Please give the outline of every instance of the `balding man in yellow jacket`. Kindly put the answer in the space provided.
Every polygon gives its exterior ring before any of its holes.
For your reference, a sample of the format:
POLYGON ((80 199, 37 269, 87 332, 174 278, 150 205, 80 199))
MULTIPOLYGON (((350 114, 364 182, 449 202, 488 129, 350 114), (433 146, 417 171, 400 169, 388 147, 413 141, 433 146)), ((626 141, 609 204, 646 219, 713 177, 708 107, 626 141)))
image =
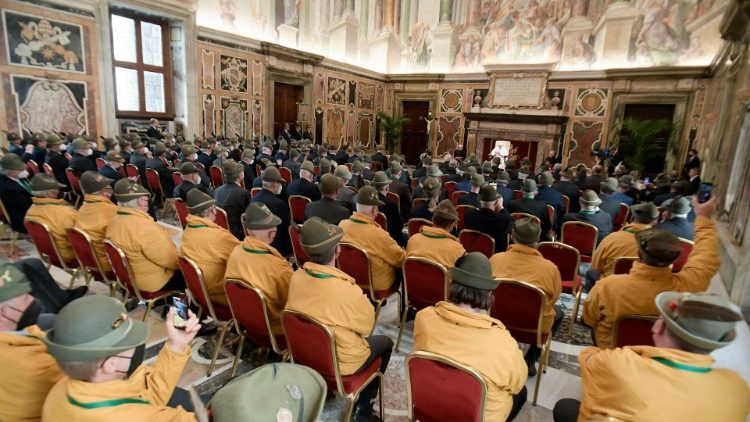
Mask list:
POLYGON ((458 258, 466 253, 465 249, 451 233, 456 224, 458 218, 457 213, 455 208, 450 200, 443 200, 437 205, 433 214, 433 226, 423 226, 418 234, 413 235, 409 240, 407 244, 406 253, 407 257, 418 257, 425 258, 443 265, 447 269, 452 268, 458 258))
MULTIPOLYGON (((488 316, 493 291, 499 283, 493 277, 488 259, 480 253, 474 252, 462 257, 451 270, 452 283, 449 290, 448 301, 442 301, 417 313, 414 329, 414 350, 430 352, 451 358, 480 372, 488 387, 484 421, 499 421, 512 420, 518 413, 526 400, 526 390, 524 386, 527 378, 527 366, 517 343, 500 321, 488 316)), ((442 415, 433 415, 438 420, 442 415)))
POLYGON ((616 320, 623 315, 637 315, 652 316, 658 314, 653 299, 663 291, 701 292, 707 289, 711 278, 719 268, 718 244, 714 222, 709 218, 715 207, 715 198, 703 204, 693 201, 693 208, 697 216, 695 223, 695 246, 686 263, 679 272, 673 274, 671 265, 678 257, 681 249, 680 242, 673 234, 661 229, 647 229, 636 234, 636 239, 639 249, 639 261, 635 262, 629 274, 613 275, 599 280, 593 288, 584 303, 583 321, 592 328, 597 346, 603 348, 611 347, 613 326, 616 320))
POLYGON ((377 190, 371 186, 366 186, 359 190, 357 197, 357 210, 350 218, 339 223, 344 232, 343 242, 351 243, 366 251, 369 255, 372 268, 373 285, 375 290, 388 290, 395 281, 400 279, 401 275, 400 270, 401 264, 406 256, 404 251, 388 233, 379 226, 375 219, 379 212, 378 207, 384 203, 379 200, 377 190))
POLYGON ((225 275, 226 279, 237 279, 261 290, 268 300, 269 317, 272 331, 275 335, 283 335, 283 331, 280 321, 280 314, 286 305, 289 289, 289 285, 293 272, 291 265, 271 244, 276 236, 277 228, 281 223, 281 219, 272 213, 264 203, 251 203, 245 212, 244 230, 246 235, 243 241, 230 254, 225 275))
POLYGON ((84 200, 76 218, 75 227, 84 231, 91 238, 100 266, 105 273, 113 270, 105 252, 103 242, 107 227, 117 212, 117 207, 112 201, 113 190, 111 186, 113 180, 93 171, 85 171, 80 178, 80 184, 84 194, 84 200))
POLYGON ((201 270, 211 301, 227 306, 228 304, 224 288, 224 276, 229 256, 232 251, 239 243, 236 237, 228 230, 216 224, 216 201, 210 196, 195 187, 186 194, 188 211, 187 224, 183 233, 181 243, 181 254, 194 261, 201 270))
POLYGON ((579 354, 582 386, 582 403, 572 399, 561 399, 555 406, 553 414, 556 422, 600 420, 637 421, 745 421, 750 413, 750 389, 744 379, 731 370, 713 367, 714 361, 709 352, 727 346, 736 338, 735 324, 745 324, 741 315, 733 309, 727 300, 714 295, 671 292, 661 292, 654 300, 660 317, 651 329, 655 346, 631 346, 609 350, 590 346, 579 354))
POLYGON ((65 261, 75 261, 76 257, 67 236, 66 230, 74 226, 77 213, 75 209, 62 199, 58 199, 61 188, 65 186, 57 181, 54 177, 39 173, 30 180, 30 187, 33 197, 33 204, 27 211, 25 218, 36 220, 47 225, 61 258, 65 261))

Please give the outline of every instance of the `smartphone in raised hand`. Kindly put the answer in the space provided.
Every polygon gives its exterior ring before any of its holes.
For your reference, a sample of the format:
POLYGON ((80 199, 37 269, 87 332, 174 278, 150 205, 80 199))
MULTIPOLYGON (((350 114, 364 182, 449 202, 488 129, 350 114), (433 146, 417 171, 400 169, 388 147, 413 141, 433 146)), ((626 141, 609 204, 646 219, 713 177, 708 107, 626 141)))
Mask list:
POLYGON ((700 184, 698 194, 698 199, 699 203, 704 203, 710 200, 713 187, 712 183, 705 182, 700 184))
POLYGON ((183 330, 186 328, 187 322, 189 319, 188 311, 189 307, 189 302, 188 298, 184 295, 176 295, 172 297, 173 307, 175 311, 172 322, 174 327, 183 330))

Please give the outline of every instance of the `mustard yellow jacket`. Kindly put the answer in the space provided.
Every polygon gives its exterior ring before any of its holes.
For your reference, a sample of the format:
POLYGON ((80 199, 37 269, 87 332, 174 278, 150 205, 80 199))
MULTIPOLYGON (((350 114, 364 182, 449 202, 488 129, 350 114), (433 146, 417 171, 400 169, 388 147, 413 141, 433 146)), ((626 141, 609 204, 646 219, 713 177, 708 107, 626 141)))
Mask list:
POLYGON ((579 354, 583 395, 578 421, 615 419, 625 421, 683 421, 687 422, 726 421, 744 421, 750 411, 750 390, 744 380, 733 371, 727 369, 711 368, 714 359, 709 355, 694 354, 680 350, 645 346, 632 346, 619 349, 604 350, 591 346, 579 354))
POLYGON ((226 229, 204 218, 191 215, 187 216, 187 223, 181 239, 181 254, 193 260, 201 269, 211 301, 224 305, 228 304, 224 289, 224 275, 230 253, 239 244, 239 240, 226 229))
POLYGON ((67 261, 76 259, 74 252, 67 236, 66 230, 74 226, 77 214, 76 210, 65 201, 61 199, 41 198, 32 198, 33 204, 27 212, 26 217, 35 219, 47 225, 51 233, 51 235, 63 260, 67 261))
POLYGON ((191 354, 189 346, 184 353, 177 353, 171 350, 165 345, 152 365, 141 365, 128 379, 97 383, 91 383, 72 379, 65 377, 52 388, 44 404, 42 420, 51 422, 66 421, 87 422, 110 421, 189 422, 196 421, 194 414, 186 411, 181 407, 173 408, 166 406, 182 373, 185 365, 191 354))
POLYGON ((160 226, 145 212, 131 208, 119 207, 117 213, 107 229, 106 237, 123 250, 134 273, 135 283, 141 291, 154 292, 159 290, 167 283, 179 266, 177 250, 168 232, 160 226))
POLYGON ((613 275, 600 279, 592 289, 584 303, 583 319, 585 323, 594 329, 597 346, 604 348, 611 347, 614 322, 621 316, 630 314, 639 315, 658 315, 658 311, 653 300, 660 292, 671 291, 702 292, 707 289, 711 278, 719 268, 718 243, 714 223, 707 217, 698 217, 695 221, 695 246, 687 262, 679 273, 672 273, 671 267, 654 267, 636 261, 629 274, 613 275))
POLYGON ((439 263, 449 269, 454 267, 457 259, 465 254, 465 248, 459 243, 457 239, 444 229, 427 226, 423 226, 418 234, 411 236, 407 244, 406 253, 406 257, 421 257, 439 263))
POLYGON ((0 421, 41 421, 43 403, 50 389, 64 376, 53 357, 47 353, 47 348, 41 340, 43 333, 37 326, 32 326, 21 332, 0 332, 0 362, 2 362, 2 382, 0 382, 0 421))
POLYGON ((350 375, 357 371, 365 362, 370 354, 370 348, 364 337, 369 335, 375 323, 374 310, 368 298, 351 277, 334 267, 307 262, 302 269, 295 271, 291 279, 286 309, 298 311, 313 317, 333 330, 342 375, 350 375))
POLYGON ((451 358, 480 372, 489 388, 485 409, 485 421, 505 421, 512 407, 512 395, 518 393, 526 382, 528 370, 518 345, 501 322, 485 314, 479 314, 465 310, 452 303, 441 301, 436 306, 423 309, 417 313, 414 329, 414 350, 432 352, 451 358))
POLYGON ((272 246, 250 236, 246 236, 243 242, 234 248, 229 257, 225 277, 229 279, 238 279, 251 286, 258 288, 266 295, 268 302, 269 319, 273 333, 277 335, 283 334, 280 319, 280 313, 286 307, 289 290, 290 281, 294 272, 288 261, 272 246))
POLYGON ((638 257, 638 246, 635 238, 635 234, 652 226, 645 224, 632 223, 624 226, 621 230, 607 235, 597 247, 592 258, 592 267, 601 273, 601 278, 614 274, 614 264, 617 258, 624 257, 638 257))
POLYGON ((85 231, 91 238, 100 264, 104 272, 111 271, 111 264, 105 253, 103 240, 108 226, 117 212, 117 206, 108 199, 98 195, 86 195, 76 218, 75 227, 85 231))
POLYGON ((374 290, 388 290, 395 280, 395 268, 400 268, 402 263, 406 256, 404 251, 390 236, 387 231, 383 230, 374 220, 359 212, 354 212, 349 219, 340 221, 339 225, 345 232, 341 242, 349 242, 365 250, 370 256, 374 290))
POLYGON ((495 254, 491 257, 490 261, 494 278, 509 278, 527 282, 542 289, 546 297, 546 306, 544 311, 543 324, 545 334, 550 332, 555 316, 554 304, 558 299, 562 291, 561 276, 559 270, 552 262, 546 259, 535 249, 519 244, 508 245, 507 251, 495 254))

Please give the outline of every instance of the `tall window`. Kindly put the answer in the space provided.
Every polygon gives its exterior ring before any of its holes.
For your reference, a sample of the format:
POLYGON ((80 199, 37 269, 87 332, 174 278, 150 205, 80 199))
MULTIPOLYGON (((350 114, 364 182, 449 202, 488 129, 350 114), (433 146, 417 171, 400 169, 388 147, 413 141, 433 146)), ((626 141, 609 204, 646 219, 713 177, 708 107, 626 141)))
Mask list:
POLYGON ((117 117, 157 117, 172 118, 171 79, 171 66, 169 61, 168 26, 166 22, 142 17, 119 11, 112 11, 111 16, 111 29, 117 117))

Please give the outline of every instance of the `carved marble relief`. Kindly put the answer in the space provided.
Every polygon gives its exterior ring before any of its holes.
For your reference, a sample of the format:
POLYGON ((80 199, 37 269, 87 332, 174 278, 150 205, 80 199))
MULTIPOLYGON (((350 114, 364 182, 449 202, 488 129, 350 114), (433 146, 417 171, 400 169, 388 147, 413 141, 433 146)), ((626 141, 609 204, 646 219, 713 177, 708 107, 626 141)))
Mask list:
POLYGON ((201 57, 202 79, 202 89, 215 89, 215 55, 213 51, 202 50, 201 57))
POLYGON ((17 113, 21 130, 28 132, 58 131, 81 134, 88 131, 88 125, 86 113, 87 86, 85 82, 59 81, 20 76, 12 76, 12 91, 16 97, 17 113))
POLYGON ((374 123, 374 115, 370 113, 360 113, 359 115, 357 132, 358 138, 359 143, 367 149, 370 145, 373 132, 374 123))
POLYGON ((368 109, 374 109, 375 97, 375 85, 371 84, 360 82, 357 92, 358 98, 358 107, 368 109))
POLYGON ((438 118, 437 125, 437 149, 436 155, 439 156, 449 151, 452 151, 461 140, 462 118, 459 116, 442 116, 438 118))
POLYGON ((235 57, 220 55, 220 64, 221 68, 220 73, 221 82, 220 85, 222 90, 234 92, 243 93, 248 91, 247 67, 247 60, 235 57))
POLYGON ((592 154, 592 148, 596 142, 600 142, 602 134, 603 122, 595 122, 577 121, 572 124, 570 147, 568 155, 569 159, 568 163, 574 165, 581 163, 591 166, 595 164, 595 158, 592 154))
POLYGON ((382 111, 384 108, 384 86, 380 85, 377 85, 375 91, 375 107, 378 111, 382 111))
POLYGON ((448 89, 442 90, 441 97, 441 107, 439 111, 449 113, 459 113, 462 111, 463 89, 448 89))
POLYGON ((248 113, 247 100, 237 100, 226 97, 221 97, 221 120, 220 124, 223 136, 230 137, 236 135, 241 136, 245 136, 246 132, 248 117, 248 113))
POLYGON ((579 89, 576 97, 575 116, 581 116, 601 117, 605 116, 608 104, 608 89, 592 88, 585 89, 579 89))
POLYGON ((348 99, 348 103, 349 107, 355 107, 356 105, 356 90, 357 86, 356 81, 351 80, 350 82, 349 80, 348 99))
POLYGON ((215 101, 215 96, 211 94, 203 94, 203 125, 204 131, 203 135, 206 137, 212 136, 212 134, 215 130, 215 112, 216 108, 215 101))
POLYGON ((259 96, 263 96, 264 76, 264 69, 263 64, 258 60, 253 60, 251 64, 252 84, 252 95, 259 96))
POLYGON ((85 53, 83 28, 79 25, 3 9, 2 13, 3 17, 5 45, 8 57, 8 63, 17 65, 47 68, 82 73, 86 72, 84 60, 85 53))
POLYGON ((262 118, 263 102, 260 100, 252 100, 252 135, 258 136, 262 134, 262 118))
POLYGON ((344 142, 345 132, 345 118, 343 110, 334 108, 325 110, 326 117, 325 128, 325 139, 328 143, 339 147, 344 142))
POLYGON ((327 102, 333 104, 346 105, 346 80, 332 77, 329 77, 328 79, 327 102))

